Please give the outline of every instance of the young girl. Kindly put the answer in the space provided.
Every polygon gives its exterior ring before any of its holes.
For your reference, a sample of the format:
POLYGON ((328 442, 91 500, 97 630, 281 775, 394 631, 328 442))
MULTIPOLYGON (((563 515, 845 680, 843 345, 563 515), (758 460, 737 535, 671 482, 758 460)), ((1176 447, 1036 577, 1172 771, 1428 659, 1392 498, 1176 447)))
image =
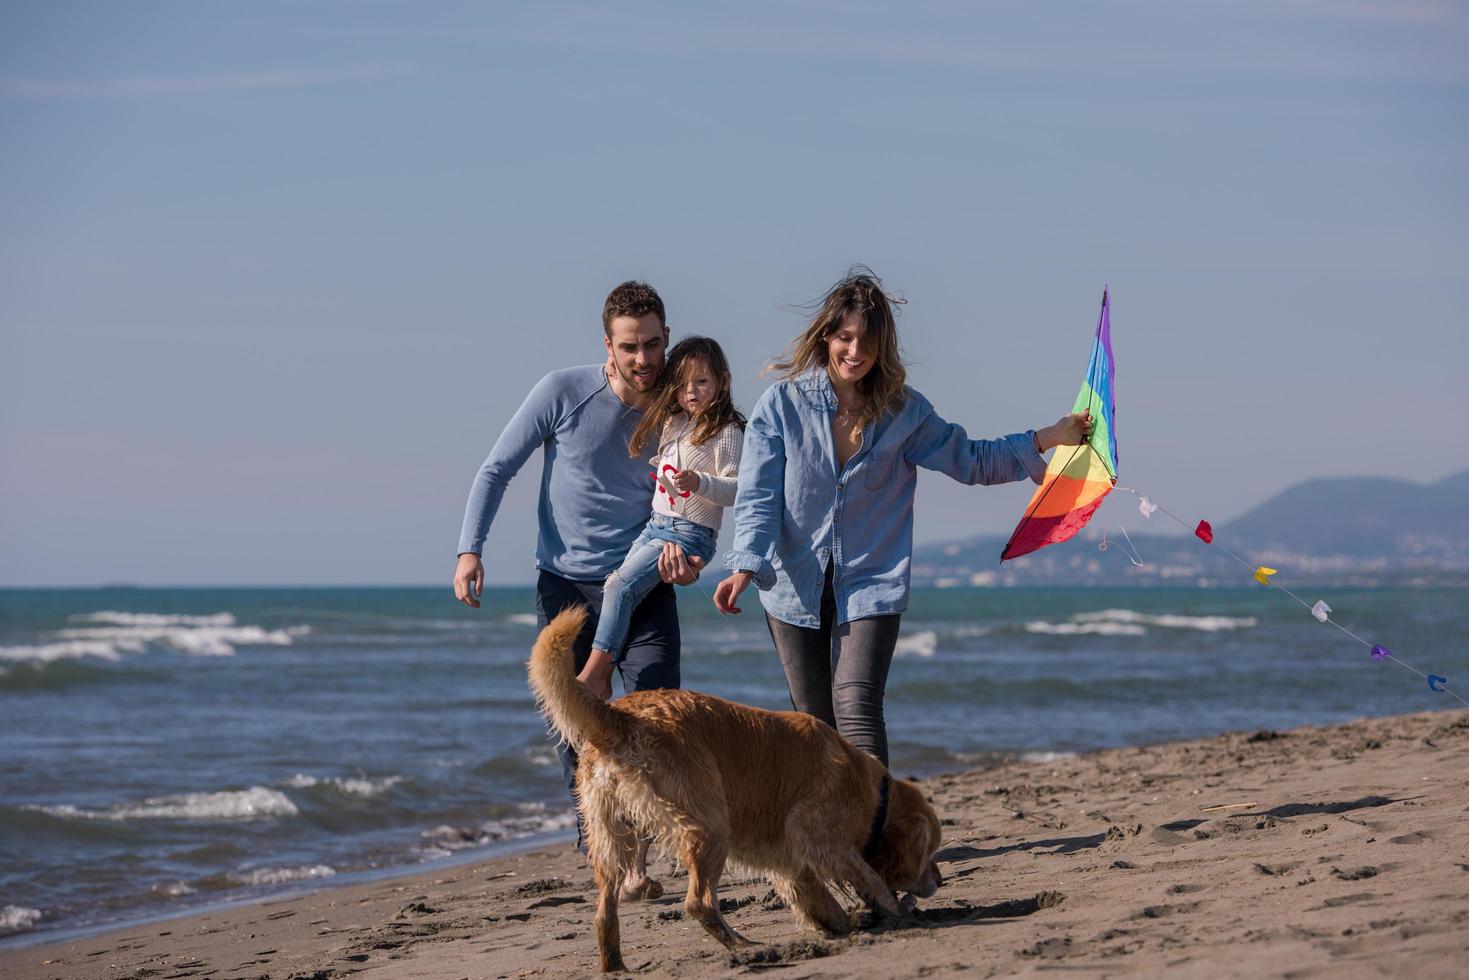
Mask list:
POLYGON ((659 452, 652 458, 653 514, 618 569, 606 580, 600 617, 589 660, 578 678, 604 699, 611 696, 611 673, 626 641, 632 611, 660 581, 657 565, 665 541, 679 545, 687 556, 697 556, 707 564, 713 553, 724 507, 734 505, 745 420, 732 404, 731 377, 722 349, 710 338, 688 337, 670 349, 661 385, 630 440, 629 453, 637 457, 657 432, 659 452))

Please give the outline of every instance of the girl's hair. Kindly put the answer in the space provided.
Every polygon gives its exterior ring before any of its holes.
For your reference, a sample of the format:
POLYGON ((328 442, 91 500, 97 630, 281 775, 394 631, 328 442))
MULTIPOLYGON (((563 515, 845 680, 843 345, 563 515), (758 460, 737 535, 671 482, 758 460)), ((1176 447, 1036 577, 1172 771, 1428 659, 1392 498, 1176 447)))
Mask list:
POLYGON ((813 307, 816 311, 810 325, 791 345, 784 360, 773 361, 767 370, 779 371, 782 378, 789 378, 815 369, 828 370, 828 340, 853 313, 861 317, 864 325, 862 344, 872 350, 875 364, 856 386, 865 401, 855 427, 860 428, 903 405, 906 376, 896 329, 897 307, 906 301, 886 292, 880 279, 866 266, 854 265, 813 307))
POLYGON ((650 440, 659 440, 665 423, 684 412, 678 401, 678 392, 693 371, 703 366, 713 377, 718 389, 710 404, 698 415, 692 436, 693 445, 702 445, 715 437, 732 423, 745 427, 746 419, 734 406, 731 393, 731 376, 725 356, 717 342, 707 337, 691 336, 680 341, 669 350, 659 384, 629 442, 629 455, 638 456, 650 440))

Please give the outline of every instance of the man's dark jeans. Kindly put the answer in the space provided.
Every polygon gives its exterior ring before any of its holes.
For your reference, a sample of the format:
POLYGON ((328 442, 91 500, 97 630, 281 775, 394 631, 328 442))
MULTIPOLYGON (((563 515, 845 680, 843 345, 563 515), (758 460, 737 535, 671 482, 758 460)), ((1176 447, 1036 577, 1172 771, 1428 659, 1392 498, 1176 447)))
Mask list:
MULTIPOLYGON (((675 591, 672 585, 661 582, 635 609, 632 615, 624 655, 615 663, 625 692, 668 688, 677 689, 680 685, 680 634, 675 591)), ((543 629, 559 612, 572 605, 583 604, 589 608, 589 615, 574 643, 575 669, 579 674, 588 659, 602 604, 603 582, 573 582, 542 569, 537 582, 536 599, 538 626, 543 629)), ((577 801, 575 786, 576 752, 558 739, 557 751, 573 803, 577 801)), ((578 809, 578 847, 584 849, 584 837, 580 814, 578 809)))

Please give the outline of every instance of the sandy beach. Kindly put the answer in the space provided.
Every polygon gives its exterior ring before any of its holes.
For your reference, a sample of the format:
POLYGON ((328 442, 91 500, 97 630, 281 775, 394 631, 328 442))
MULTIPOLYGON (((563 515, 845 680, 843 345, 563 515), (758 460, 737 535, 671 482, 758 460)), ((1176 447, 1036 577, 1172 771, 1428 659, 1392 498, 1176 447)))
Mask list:
MULTIPOLYGON (((631 969, 646 976, 697 977, 773 971, 788 977, 1071 974, 1089 976, 1459 976, 1469 962, 1469 712, 1407 715, 1284 732, 1233 733, 1199 741, 1106 751, 1041 763, 1018 763, 923 780, 944 822, 943 889, 920 905, 916 924, 874 926, 834 940, 801 932, 760 881, 727 878, 720 892, 731 925, 762 946, 733 957, 682 915, 683 874, 665 857, 654 864, 669 893, 659 901, 623 907, 623 950, 631 969)), ((566 846, 420 875, 334 889, 0 953, 0 975, 17 978, 230 977, 501 977, 587 975, 597 971, 591 875, 581 856, 566 846)))

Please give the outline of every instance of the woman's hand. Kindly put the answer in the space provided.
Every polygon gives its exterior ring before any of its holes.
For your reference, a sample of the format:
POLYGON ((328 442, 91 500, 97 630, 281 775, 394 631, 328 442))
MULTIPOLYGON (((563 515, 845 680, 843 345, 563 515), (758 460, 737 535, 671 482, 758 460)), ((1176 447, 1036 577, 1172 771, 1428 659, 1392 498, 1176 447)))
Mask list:
POLYGON ((713 601, 717 608, 722 612, 728 614, 739 614, 742 610, 734 604, 753 579, 753 573, 746 571, 740 571, 729 576, 720 582, 715 591, 713 601))
POLYGON ((1055 446, 1068 445, 1072 446, 1085 444, 1089 439, 1094 425, 1089 410, 1082 413, 1074 413, 1064 416, 1054 424, 1036 431, 1040 452, 1044 452, 1055 446))

